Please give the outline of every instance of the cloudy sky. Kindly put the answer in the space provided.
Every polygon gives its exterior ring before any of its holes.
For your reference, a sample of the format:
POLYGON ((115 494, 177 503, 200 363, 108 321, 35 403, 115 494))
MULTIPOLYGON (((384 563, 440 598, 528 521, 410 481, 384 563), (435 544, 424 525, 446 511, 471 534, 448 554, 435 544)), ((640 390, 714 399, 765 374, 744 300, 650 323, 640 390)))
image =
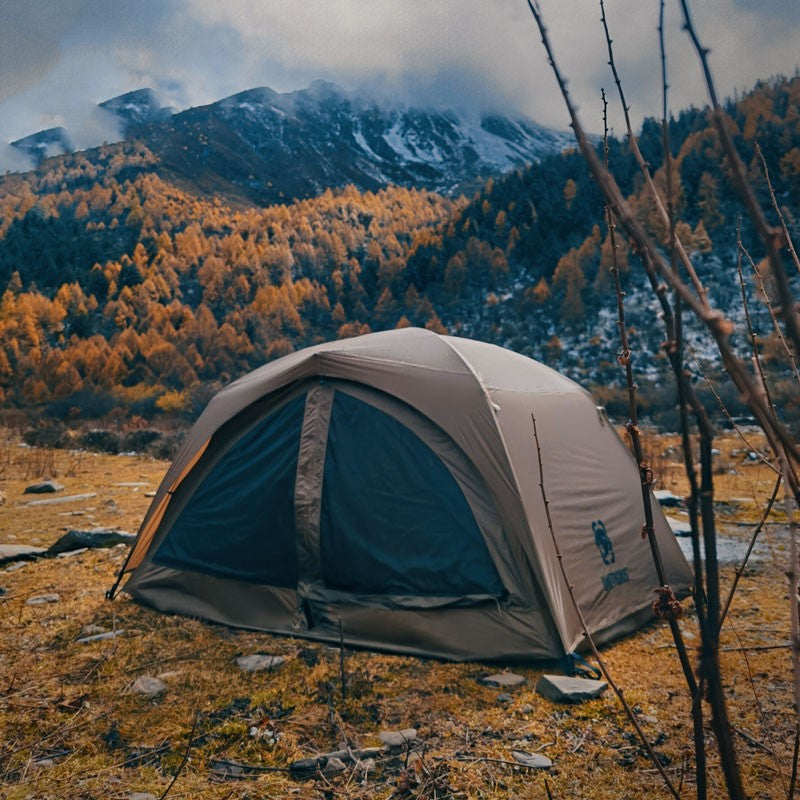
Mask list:
MULTIPOLYGON (((212 101, 244 89, 265 85, 283 91, 306 87, 315 77, 330 80, 352 90, 365 90, 408 103, 462 108, 476 113, 488 107, 518 111, 550 126, 566 128, 566 115, 524 0, 173 0, 0 0, 0 169, 26 166, 6 143, 43 128, 64 125, 79 148, 115 138, 114 120, 96 110, 96 103, 137 87, 152 86, 167 104, 180 109, 212 101)), ((793 73, 800 62, 800 5, 797 0, 694 0, 695 21, 701 37, 712 50, 711 63, 722 97, 750 88, 760 78, 793 73)), ((588 129, 600 126, 600 86, 611 89, 597 0, 540 0, 558 57, 588 129)), ((635 120, 660 111, 660 87, 657 38, 658 0, 607 0, 607 11, 625 87, 635 120)), ((677 0, 667 0, 667 24, 672 110, 706 102, 696 61, 681 27, 677 0)))

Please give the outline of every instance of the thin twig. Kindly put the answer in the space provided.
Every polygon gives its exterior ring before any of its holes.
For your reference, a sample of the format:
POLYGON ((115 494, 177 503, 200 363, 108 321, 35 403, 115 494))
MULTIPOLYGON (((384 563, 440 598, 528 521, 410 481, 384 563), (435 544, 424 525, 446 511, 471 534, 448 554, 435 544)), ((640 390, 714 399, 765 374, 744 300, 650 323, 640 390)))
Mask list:
POLYGON ((782 476, 778 474, 774 488, 760 519, 753 532, 745 554, 740 565, 736 569, 734 573, 734 578, 720 616, 720 628, 724 622, 729 610, 740 579, 745 569, 758 537, 766 522, 771 512, 777 496, 782 480, 782 476))
MULTIPOLYGON (((708 309, 707 291, 700 280, 688 255, 683 245, 675 235, 670 212, 666 209, 650 172, 649 166, 642 155, 632 128, 629 112, 624 93, 622 83, 617 70, 612 46, 613 42, 610 35, 603 0, 600 0, 601 20, 605 35, 609 59, 608 64, 611 69, 618 92, 625 119, 628 142, 632 153, 642 174, 662 223, 670 233, 673 252, 677 253, 687 272, 701 302, 708 309)), ((668 195, 668 204, 672 204, 672 196, 668 195)), ((662 49, 662 64, 665 63, 662 49)), ((669 157, 665 152, 665 158, 669 157)))
POLYGON ((786 246, 798 271, 800 271, 800 259, 795 249, 794 244, 783 214, 778 204, 771 181, 767 164, 760 147, 759 142, 754 142, 755 150, 761 162, 765 178, 773 207, 777 215, 781 225, 785 239, 786 246))
POLYGON ((797 725, 795 731, 792 761, 792 770, 787 800, 793 800, 797 782, 798 770, 798 759, 800 755, 800 725, 797 725))
POLYGON ((757 285, 761 294, 765 301, 777 336, 788 358, 797 381, 800 382, 800 372, 798 369, 796 359, 783 334, 771 299, 767 291, 764 279, 748 250, 742 244, 742 252, 747 258, 750 264, 756 280, 757 285))
MULTIPOLYGON (((773 757, 784 792, 788 791, 785 777, 782 770, 780 761, 777 757, 771 730, 767 723, 767 719, 757 691, 749 659, 746 650, 742 649, 741 654, 745 664, 750 687, 752 692, 756 708, 762 727, 766 734, 770 744, 769 748, 734 726, 734 730, 753 745, 763 749, 773 757)), ((729 619, 728 624, 741 646, 741 640, 733 622, 729 619)))
POLYGON ((194 736, 199 716, 199 712, 196 710, 193 717, 193 720, 186 747, 180 764, 171 781, 158 800, 164 800, 176 782, 182 771, 188 762, 190 753, 194 740, 194 736))

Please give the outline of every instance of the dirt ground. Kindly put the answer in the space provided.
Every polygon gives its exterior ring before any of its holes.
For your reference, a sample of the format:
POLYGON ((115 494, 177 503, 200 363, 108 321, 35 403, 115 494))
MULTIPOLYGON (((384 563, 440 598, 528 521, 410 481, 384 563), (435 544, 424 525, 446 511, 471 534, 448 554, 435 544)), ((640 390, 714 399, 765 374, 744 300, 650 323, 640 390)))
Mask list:
MULTIPOLYGON (((668 796, 612 693, 578 706, 557 705, 535 694, 534 687, 545 667, 512 668, 528 680, 511 691, 483 686, 478 681, 499 665, 460 664, 353 651, 344 652, 345 699, 342 695, 342 662, 338 648, 238 630, 158 613, 133 603, 124 593, 112 602, 104 599, 127 550, 122 546, 0 568, 0 797, 9 800, 56 798, 129 798, 136 792, 171 798, 547 798, 631 798, 668 796), (367 767, 299 781, 286 770, 291 761, 340 748, 378 746, 380 731, 413 728, 419 732, 415 746, 375 757, 367 767), (282 655, 288 660, 274 672, 245 673, 235 663, 236 656, 255 653, 282 655), (167 688, 152 700, 131 691, 134 682, 143 675, 158 677, 167 688), (514 765, 514 750, 545 755, 554 763, 548 771, 514 765), (101 630, 118 635, 84 644, 76 640, 101 630), (54 601, 31 605, 25 601, 44 595, 59 595, 54 601)), ((745 571, 724 632, 722 660, 739 758, 750 798, 785 797, 793 739, 786 534, 777 510, 755 561, 745 571)), ((168 464, 136 455, 111 456, 25 448, 10 434, 0 432, 0 542, 48 546, 68 529, 115 528, 134 533, 168 464), (57 478, 66 488, 58 495, 22 495, 25 486, 42 477, 57 478), (29 500, 79 494, 93 496, 53 505, 28 506, 29 500)), ((603 650, 611 674, 622 687, 674 783, 686 798, 694 796, 689 700, 667 625, 657 622, 603 650)), ((717 495, 722 541, 738 555, 775 482, 770 469, 747 455, 751 448, 731 434, 717 444, 717 495)), ((686 488, 675 437, 648 437, 649 453, 661 487, 682 494, 686 488)), ((712 797, 727 797, 716 759, 713 732, 707 725, 712 797)), ((690 648, 700 642, 687 600, 682 624, 690 648)), ((733 557, 723 565, 723 596, 734 574, 733 557)))

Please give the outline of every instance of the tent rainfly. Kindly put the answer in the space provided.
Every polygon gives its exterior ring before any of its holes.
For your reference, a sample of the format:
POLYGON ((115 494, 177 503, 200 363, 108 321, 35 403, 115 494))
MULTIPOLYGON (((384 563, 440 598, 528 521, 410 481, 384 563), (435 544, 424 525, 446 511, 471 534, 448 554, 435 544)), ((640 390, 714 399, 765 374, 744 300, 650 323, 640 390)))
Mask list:
MULTIPOLYGON (((650 618, 657 580, 648 544, 640 534, 644 521, 637 465, 604 414, 579 385, 531 359, 494 345, 408 328, 313 346, 258 368, 218 393, 192 428, 154 498, 123 571, 132 573, 124 587, 134 598, 153 607, 241 627, 334 642, 375 649, 458 660, 528 661, 561 657, 586 645, 558 564, 539 485, 543 477, 559 552, 590 631, 601 642, 631 631, 650 618), (535 415, 544 468, 540 476, 531 415, 535 415)), ((668 581, 679 597, 688 594, 692 574, 656 502, 655 529, 668 581)))

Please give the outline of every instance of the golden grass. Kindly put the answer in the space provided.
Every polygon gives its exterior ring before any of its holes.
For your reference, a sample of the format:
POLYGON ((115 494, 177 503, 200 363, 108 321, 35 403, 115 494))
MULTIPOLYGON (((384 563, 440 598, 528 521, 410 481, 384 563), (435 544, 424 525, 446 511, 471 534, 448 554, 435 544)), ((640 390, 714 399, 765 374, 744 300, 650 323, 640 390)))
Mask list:
MULTIPOLYGON (((347 652, 348 701, 341 703, 337 648, 238 630, 155 612, 132 603, 124 594, 112 603, 103 598, 126 551, 121 547, 33 563, 0 574, 3 637, 0 646, 0 797, 10 800, 57 798, 125 798, 132 792, 149 792, 160 798, 183 759, 195 715, 197 719, 189 758, 168 798, 544 798, 546 778, 554 798, 633 798, 666 795, 655 772, 640 750, 613 695, 576 707, 555 705, 533 692, 542 667, 513 668, 529 680, 506 705, 498 702, 499 690, 481 686, 477 679, 498 666, 446 663, 363 652, 347 652), (335 777, 297 782, 283 771, 266 771, 238 780, 226 780, 212 771, 212 757, 281 768, 296 759, 336 749, 344 737, 352 747, 378 745, 379 730, 415 727, 426 749, 413 758, 380 759, 365 777, 350 770, 335 777), (287 664, 273 673, 244 674, 232 661, 238 654, 266 652, 288 656, 287 664), (510 760, 513 748, 546 754, 555 764, 548 774, 481 759, 510 760), (145 674, 159 676, 168 686, 162 698, 150 701, 129 692, 134 679, 145 674), (88 624, 126 633, 114 639, 79 645, 76 640, 88 624), (58 592, 61 602, 29 606, 28 597, 58 592), (252 727, 266 735, 250 736, 252 727)), ((0 443, 0 488, 7 500, 0 508, 0 541, 49 545, 67 528, 96 525, 135 531, 167 464, 146 458, 32 450, 7 437, 0 443), (40 477, 55 477, 65 484, 64 494, 97 492, 97 497, 70 505, 24 507, 23 486, 40 477)), ((727 649, 722 654, 733 724, 762 747, 736 736, 749 797, 770 798, 782 795, 776 760, 786 770, 792 746, 791 678, 788 649, 754 650, 746 655, 727 649)), ((644 726, 686 797, 693 796, 689 705, 668 628, 656 623, 604 650, 609 667, 645 720, 644 726)), ((788 640, 788 605, 781 547, 776 544, 775 561, 762 561, 746 572, 723 635, 723 648, 777 645, 788 640)), ((730 453, 743 446, 731 436, 719 444, 726 473, 718 475, 718 498, 755 498, 720 521, 756 519, 773 483, 769 470, 730 453)), ((675 437, 650 439, 651 457, 663 487, 685 491, 675 437)), ((711 797, 726 797, 710 731, 711 797)), ((700 641, 689 617, 682 624, 691 647, 700 641)), ((748 528, 726 528, 724 536, 748 536, 748 528)), ((733 575, 730 566, 723 572, 726 586, 733 575)))

